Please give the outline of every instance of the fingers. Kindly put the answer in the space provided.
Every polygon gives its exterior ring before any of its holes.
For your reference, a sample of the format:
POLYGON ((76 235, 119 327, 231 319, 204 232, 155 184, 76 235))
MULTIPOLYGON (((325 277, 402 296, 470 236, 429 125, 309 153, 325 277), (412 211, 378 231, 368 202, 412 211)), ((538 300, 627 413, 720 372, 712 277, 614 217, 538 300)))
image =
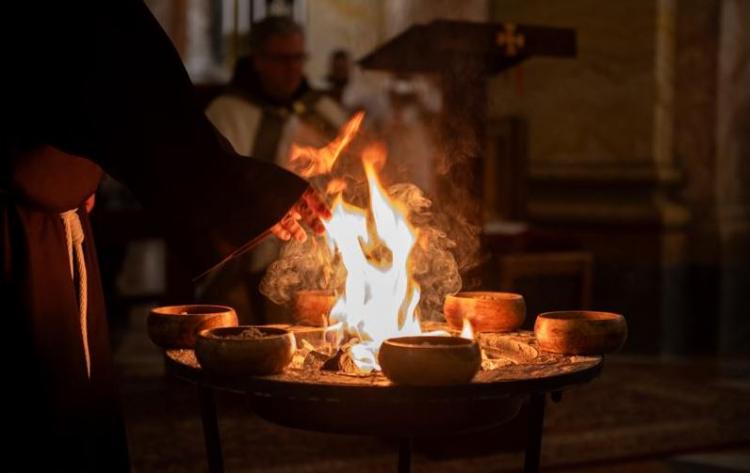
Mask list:
POLYGON ((272 234, 274 235, 281 240, 286 241, 287 241, 291 238, 291 234, 285 229, 282 227, 280 223, 275 224, 271 229, 272 234))
POLYGON ((327 204, 317 192, 313 188, 309 188, 302 196, 302 200, 311 211, 317 216, 326 220, 331 218, 332 216, 331 212, 327 204))
POLYGON ((325 229, 319 217, 309 209, 305 208, 300 208, 301 217, 305 224, 310 228, 317 234, 321 234, 325 232, 325 229))
POLYGON ((95 205, 95 200, 96 194, 91 194, 85 201, 85 209, 87 213, 91 213, 95 205))
POLYGON ((275 236, 284 241, 289 241, 292 237, 301 242, 305 241, 308 236, 299 221, 303 222, 317 234, 321 234, 326 231, 321 219, 330 219, 332 215, 330 210, 325 202, 314 189, 309 188, 295 205, 280 222, 273 226, 271 231, 275 236))
POLYGON ((310 188, 303 195, 296 207, 304 222, 317 234, 321 234, 326 231, 320 219, 330 219, 332 215, 330 210, 325 202, 314 189, 310 188))
POLYGON ((297 241, 304 242, 307 237, 306 233, 303 227, 298 223, 301 218, 300 214, 296 212, 292 212, 293 218, 289 222, 288 230, 291 234, 297 241))
POLYGON ((278 223, 272 227, 271 232, 280 239, 284 241, 288 241, 293 237, 298 241, 302 242, 305 241, 307 236, 305 231, 298 222, 303 217, 296 211, 292 210, 278 223))

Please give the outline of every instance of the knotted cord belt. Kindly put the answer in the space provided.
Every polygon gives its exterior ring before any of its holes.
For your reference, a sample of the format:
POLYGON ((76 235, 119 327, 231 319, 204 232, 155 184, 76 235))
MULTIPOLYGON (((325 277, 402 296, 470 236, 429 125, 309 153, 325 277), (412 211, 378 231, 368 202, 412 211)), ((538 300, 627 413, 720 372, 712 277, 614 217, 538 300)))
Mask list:
POLYGON ((75 282, 76 270, 78 274, 78 300, 80 316, 80 324, 83 347, 86 365, 87 375, 90 380, 91 374, 91 367, 89 345, 87 330, 87 274, 83 248, 84 235, 80 219, 75 208, 60 214, 65 229, 66 241, 70 267, 71 277, 75 282))

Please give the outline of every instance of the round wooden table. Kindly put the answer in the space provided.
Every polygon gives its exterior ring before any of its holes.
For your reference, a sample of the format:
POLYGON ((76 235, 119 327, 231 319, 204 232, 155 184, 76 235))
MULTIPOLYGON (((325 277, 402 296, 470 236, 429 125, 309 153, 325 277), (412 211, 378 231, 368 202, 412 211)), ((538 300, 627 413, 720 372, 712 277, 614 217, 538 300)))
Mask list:
POLYGON ((203 426, 210 472, 223 472, 223 461, 213 391, 219 390, 235 392, 251 398, 254 412, 268 421, 285 426, 321 432, 395 437, 400 439, 398 472, 408 472, 410 468, 411 438, 418 436, 450 434, 488 429, 508 421, 517 415, 523 403, 529 402, 529 425, 524 472, 538 472, 545 399, 548 392, 557 401, 566 388, 591 380, 599 374, 603 360, 600 356, 567 356, 543 352, 539 349, 532 332, 515 332, 506 334, 481 334, 479 340, 485 355, 482 369, 470 383, 461 385, 424 387, 393 385, 382 374, 356 375, 324 371, 297 362, 280 375, 224 379, 214 377, 202 370, 192 350, 168 350, 165 357, 167 370, 171 375, 194 384, 199 388, 203 426))

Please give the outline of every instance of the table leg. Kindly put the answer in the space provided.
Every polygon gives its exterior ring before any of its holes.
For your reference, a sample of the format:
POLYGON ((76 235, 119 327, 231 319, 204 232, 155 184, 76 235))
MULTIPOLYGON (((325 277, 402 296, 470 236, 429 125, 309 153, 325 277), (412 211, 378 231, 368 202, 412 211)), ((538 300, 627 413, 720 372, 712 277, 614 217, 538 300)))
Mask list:
POLYGON ((530 397, 529 415, 528 422, 528 433, 524 465, 524 473, 538 473, 539 469, 541 448, 545 401, 545 393, 532 393, 530 397))
POLYGON ((223 458, 215 402, 212 389, 204 386, 199 386, 200 409, 208 466, 209 473, 224 473, 223 458))
POLYGON ((404 438, 399 441, 398 460, 398 464, 397 473, 409 473, 411 470, 411 455, 412 445, 411 438, 404 438))

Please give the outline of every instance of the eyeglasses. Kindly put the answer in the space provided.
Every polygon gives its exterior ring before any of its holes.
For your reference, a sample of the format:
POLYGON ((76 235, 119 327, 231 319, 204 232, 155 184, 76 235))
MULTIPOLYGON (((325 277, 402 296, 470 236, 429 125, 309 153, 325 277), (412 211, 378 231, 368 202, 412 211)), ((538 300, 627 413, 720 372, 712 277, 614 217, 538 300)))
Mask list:
POLYGON ((276 63, 291 63, 293 64, 306 62, 308 58, 308 53, 286 54, 273 54, 263 53, 258 56, 264 59, 276 63))

